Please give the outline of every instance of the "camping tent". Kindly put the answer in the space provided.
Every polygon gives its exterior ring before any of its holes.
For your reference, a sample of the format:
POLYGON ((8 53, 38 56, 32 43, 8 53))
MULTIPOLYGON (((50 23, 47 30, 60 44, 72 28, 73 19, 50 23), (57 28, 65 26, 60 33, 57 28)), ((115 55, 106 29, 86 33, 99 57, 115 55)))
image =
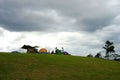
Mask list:
POLYGON ((46 54, 48 54, 47 49, 45 48, 41 48, 39 51, 39 53, 46 54))
POLYGON ((64 51, 63 54, 66 55, 71 55, 66 51, 64 51))

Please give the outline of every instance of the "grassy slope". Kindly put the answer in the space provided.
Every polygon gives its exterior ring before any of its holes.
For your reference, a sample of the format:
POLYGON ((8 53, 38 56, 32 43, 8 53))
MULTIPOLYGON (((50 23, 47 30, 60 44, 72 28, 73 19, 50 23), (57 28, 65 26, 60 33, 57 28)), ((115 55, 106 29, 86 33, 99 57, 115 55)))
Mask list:
POLYGON ((73 56, 55 55, 50 55, 32 54, 10 54, 0 53, 0 80, 120 80, 120 62, 104 60, 100 59, 89 58, 73 56))

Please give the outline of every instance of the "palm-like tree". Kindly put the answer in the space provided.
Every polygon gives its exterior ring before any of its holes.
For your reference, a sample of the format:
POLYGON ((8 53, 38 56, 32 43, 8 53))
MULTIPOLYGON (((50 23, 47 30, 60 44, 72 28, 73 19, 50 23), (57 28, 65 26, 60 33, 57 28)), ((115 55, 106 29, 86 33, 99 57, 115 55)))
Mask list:
POLYGON ((115 43, 109 41, 108 39, 105 43, 105 46, 103 47, 106 51, 106 56, 109 56, 109 54, 115 52, 114 48, 116 48, 112 45, 115 43))

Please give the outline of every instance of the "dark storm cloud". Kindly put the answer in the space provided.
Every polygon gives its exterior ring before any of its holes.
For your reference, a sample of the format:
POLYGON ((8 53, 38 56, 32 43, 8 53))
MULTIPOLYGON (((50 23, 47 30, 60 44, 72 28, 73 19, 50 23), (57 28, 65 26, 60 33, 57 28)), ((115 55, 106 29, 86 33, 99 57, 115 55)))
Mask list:
POLYGON ((13 31, 58 31, 78 31, 82 30, 87 31, 96 31, 96 30, 108 25, 109 25, 109 23, 116 13, 115 12, 113 6, 111 6, 107 5, 108 1, 107 0, 103 1, 99 0, 65 0, 67 1, 61 0, 22 0, 23 1, 17 0, 0 0, 0 26, 4 27, 6 29, 13 31), (113 10, 114 12, 112 12, 113 10))
POLYGON ((96 19, 98 18, 92 19, 83 19, 83 21, 82 21, 85 26, 87 26, 87 28, 84 28, 89 31, 94 31, 98 29, 101 29, 106 26, 110 25, 110 24, 113 19, 112 17, 110 18, 111 17, 106 18, 108 17, 104 18, 102 18, 96 19))

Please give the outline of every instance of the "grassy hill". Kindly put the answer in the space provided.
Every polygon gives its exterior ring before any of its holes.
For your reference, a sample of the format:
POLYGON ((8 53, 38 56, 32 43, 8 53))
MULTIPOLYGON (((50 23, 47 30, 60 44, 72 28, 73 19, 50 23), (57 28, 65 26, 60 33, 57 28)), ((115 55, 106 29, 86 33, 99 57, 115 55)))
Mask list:
POLYGON ((55 55, 51 55, 33 54, 10 54, 0 53, 0 80, 120 80, 120 62, 114 61, 105 60, 92 58, 88 58, 76 56, 55 55))

